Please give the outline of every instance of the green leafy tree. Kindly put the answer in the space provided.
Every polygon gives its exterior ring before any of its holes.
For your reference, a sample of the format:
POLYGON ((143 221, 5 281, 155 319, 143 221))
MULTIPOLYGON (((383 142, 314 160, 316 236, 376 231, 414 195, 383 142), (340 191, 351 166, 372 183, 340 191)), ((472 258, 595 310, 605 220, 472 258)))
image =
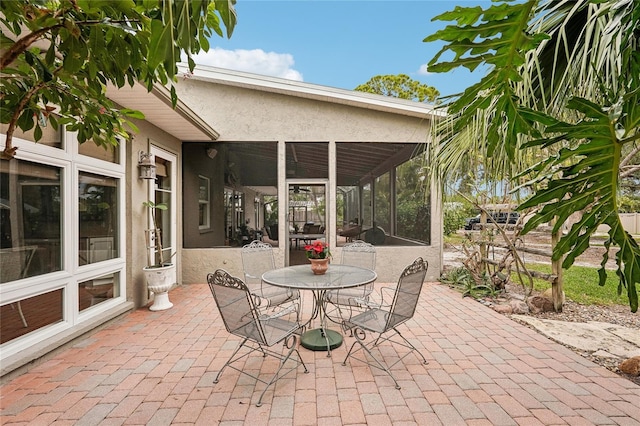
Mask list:
POLYGON ((367 83, 357 86, 354 90, 363 92, 376 94, 421 102, 435 102, 440 94, 436 88, 423 84, 418 81, 411 79, 407 74, 400 74, 396 75, 381 75, 371 78, 367 83))
POLYGON ((429 63, 430 72, 446 72, 460 66, 473 70, 482 65, 489 69, 485 76, 446 105, 449 116, 439 128, 439 143, 433 145, 433 176, 446 176, 454 171, 470 149, 486 158, 487 170, 504 175, 532 191, 533 195, 520 205, 521 209, 536 207, 537 211, 522 230, 524 234, 544 222, 554 223, 554 232, 558 232, 572 214, 578 213, 580 218, 553 248, 553 259, 568 269, 589 246, 589 240, 600 224, 610 227, 599 285, 604 285, 606 276, 605 265, 611 245, 619 246, 616 255, 619 294, 626 289, 632 312, 638 309, 637 285, 640 281, 640 246, 623 228, 619 216, 619 188, 626 152, 632 154, 640 141, 640 2, 629 0, 529 0, 517 2, 497 2, 488 7, 458 7, 433 19, 456 22, 428 37, 424 41, 444 41, 445 45, 429 63), (534 166, 525 168, 533 160, 534 166))
MULTIPOLYGON (((16 150, 12 145, 12 137, 16 126, 25 131, 33 131, 36 142, 42 135, 42 128, 49 123, 56 129, 62 124, 77 132, 80 144, 90 139, 100 146, 116 145, 119 138, 127 138, 127 130, 136 130, 129 118, 144 118, 139 112, 114 106, 104 92, 108 83, 119 88, 141 82, 150 91, 157 82, 166 85, 175 80, 182 54, 186 57, 191 71, 195 66, 191 55, 210 48, 208 38, 215 33, 223 38, 222 23, 226 29, 226 36, 230 38, 236 22, 234 0, 29 0, 0 2, 0 23, 4 26, 0 41, 0 48, 3 53, 0 59, 0 122, 8 125, 2 158, 13 158, 16 150)), ((177 101, 176 89, 171 85, 171 95, 174 108, 177 101)))

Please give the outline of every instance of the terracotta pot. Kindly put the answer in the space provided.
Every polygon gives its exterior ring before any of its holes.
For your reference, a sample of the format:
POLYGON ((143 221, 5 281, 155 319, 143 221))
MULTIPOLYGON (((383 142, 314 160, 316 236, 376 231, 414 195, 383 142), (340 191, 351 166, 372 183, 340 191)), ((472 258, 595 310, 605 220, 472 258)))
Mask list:
POLYGON ((324 258, 326 259, 308 259, 311 263, 311 268, 312 272, 316 275, 321 275, 325 274, 329 266, 329 258, 324 258))

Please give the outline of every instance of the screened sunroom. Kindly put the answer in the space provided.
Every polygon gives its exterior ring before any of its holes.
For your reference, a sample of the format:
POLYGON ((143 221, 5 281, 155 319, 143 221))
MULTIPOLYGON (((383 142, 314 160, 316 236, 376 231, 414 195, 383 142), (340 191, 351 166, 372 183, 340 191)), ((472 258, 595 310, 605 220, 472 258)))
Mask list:
POLYGON ((438 198, 424 172, 426 161, 423 154, 429 139, 429 128, 434 112, 432 106, 391 98, 203 67, 178 85, 179 97, 219 132, 217 141, 183 143, 184 180, 183 277, 187 283, 201 281, 201 265, 222 265, 234 272, 242 272, 235 250, 257 238, 275 246, 283 266, 305 262, 303 246, 318 238, 328 242, 336 255, 347 241, 358 239, 375 244, 381 265, 390 264, 378 273, 393 281, 396 267, 417 256, 428 257, 436 277, 439 271, 441 243, 438 198))

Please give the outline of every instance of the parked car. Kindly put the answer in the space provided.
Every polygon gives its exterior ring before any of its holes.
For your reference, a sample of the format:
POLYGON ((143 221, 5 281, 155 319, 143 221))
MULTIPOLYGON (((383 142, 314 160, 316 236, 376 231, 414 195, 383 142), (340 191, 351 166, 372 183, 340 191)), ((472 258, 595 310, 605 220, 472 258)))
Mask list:
MULTIPOLYGON (((518 212, 491 212, 490 214, 497 224, 516 224, 520 216, 518 212)), ((479 229, 481 219, 481 215, 479 214, 471 218, 467 218, 465 224, 464 229, 467 230, 479 229)), ((487 219, 487 223, 494 223, 489 219, 487 219)))
POLYGON ((469 218, 466 219, 464 227, 465 230, 472 230, 475 224, 478 224, 480 221, 480 214, 476 215, 476 216, 469 218))

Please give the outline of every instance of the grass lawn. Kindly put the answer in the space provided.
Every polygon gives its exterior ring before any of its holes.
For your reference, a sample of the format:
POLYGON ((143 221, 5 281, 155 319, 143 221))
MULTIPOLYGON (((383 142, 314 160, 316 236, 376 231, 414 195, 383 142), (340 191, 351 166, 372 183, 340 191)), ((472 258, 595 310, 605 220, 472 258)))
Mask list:
POLYGON ((468 238, 463 235, 459 233, 455 233, 453 234, 444 236, 444 242, 447 244, 455 245, 459 245, 465 241, 468 238))
MULTIPOLYGON (((577 266, 573 266, 567 270, 563 270, 563 289, 567 298, 577 303, 589 305, 589 304, 608 305, 616 304, 629 306, 629 302, 626 288, 622 288, 622 294, 619 296, 617 292, 619 281, 615 271, 607 270, 607 279, 604 286, 599 286, 597 269, 588 267, 577 266)), ((534 278, 534 289, 538 291, 544 291, 552 286, 548 281, 534 278)), ((550 265, 538 264, 527 264, 528 268, 546 273, 551 273, 551 269, 550 265)), ((512 282, 520 283, 516 276, 513 276, 512 282)))

